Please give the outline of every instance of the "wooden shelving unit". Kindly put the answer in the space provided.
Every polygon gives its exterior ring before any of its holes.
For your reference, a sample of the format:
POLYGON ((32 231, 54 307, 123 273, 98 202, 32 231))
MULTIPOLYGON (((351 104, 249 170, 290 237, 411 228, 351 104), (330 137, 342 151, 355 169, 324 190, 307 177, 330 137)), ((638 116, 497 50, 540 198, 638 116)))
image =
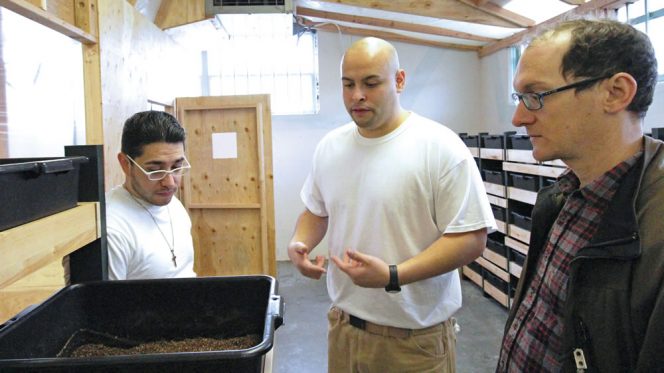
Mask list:
POLYGON ((89 162, 81 166, 79 173, 79 188, 78 203, 76 207, 12 228, 0 232, 0 313, 0 324, 32 305, 40 303, 66 285, 91 280, 107 280, 107 263, 105 225, 105 208, 103 176, 103 151, 101 145, 65 147, 65 156, 82 155, 88 157, 89 162))
POLYGON ((538 189, 557 178, 565 170, 565 166, 561 161, 539 162, 532 157, 532 150, 522 148, 524 144, 529 144, 527 137, 517 135, 513 132, 507 132, 501 135, 490 135, 484 132, 477 135, 459 134, 475 158, 484 180, 484 184, 497 222, 497 231, 489 235, 487 246, 482 256, 469 266, 464 266, 461 272, 467 278, 482 288, 486 296, 494 299, 506 308, 511 306, 514 291, 522 270, 522 264, 528 252, 528 246, 531 231, 527 228, 532 208, 536 201, 538 189))

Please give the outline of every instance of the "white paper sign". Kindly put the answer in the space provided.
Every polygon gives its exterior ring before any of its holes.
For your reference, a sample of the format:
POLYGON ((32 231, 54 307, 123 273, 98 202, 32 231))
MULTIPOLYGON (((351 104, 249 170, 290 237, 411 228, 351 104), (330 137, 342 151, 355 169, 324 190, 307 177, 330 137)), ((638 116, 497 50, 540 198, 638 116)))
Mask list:
POLYGON ((212 145, 213 159, 226 159, 237 158, 237 132, 229 132, 227 133, 212 133, 212 145))

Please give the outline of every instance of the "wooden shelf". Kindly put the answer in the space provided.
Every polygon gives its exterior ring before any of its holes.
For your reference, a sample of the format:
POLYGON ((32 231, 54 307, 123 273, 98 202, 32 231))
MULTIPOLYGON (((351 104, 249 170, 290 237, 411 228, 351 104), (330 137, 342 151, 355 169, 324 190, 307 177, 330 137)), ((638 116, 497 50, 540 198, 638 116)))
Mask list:
POLYGON ((481 266, 488 270, 501 279, 509 283, 510 277, 509 279, 509 274, 507 271, 502 269, 496 265, 482 257, 478 257, 476 260, 481 266))
POLYGON ((484 183, 487 193, 504 198, 506 197, 506 186, 502 185, 491 183, 485 181, 484 183))
POLYGON ((503 162, 503 171, 510 171, 534 175, 556 178, 565 171, 565 168, 555 167, 542 165, 526 164, 506 162, 503 162))
POLYGON ((77 207, 13 228, 0 232, 0 285, 1 289, 51 263, 60 260, 65 256, 100 237, 100 231, 99 202, 81 202, 77 207))
POLYGON ((479 158, 479 148, 475 147, 470 147, 468 148, 472 156, 476 158, 479 158))
POLYGON ((507 208, 508 204, 507 203, 507 199, 488 194, 487 196, 491 204, 504 208, 507 208))
POLYGON ((532 150, 508 149, 507 148, 506 155, 506 161, 529 163, 536 164, 539 162, 533 158, 532 154, 532 150))
POLYGON ((528 244, 523 243, 510 237, 505 236, 505 245, 519 252, 524 255, 528 255, 528 244))
POLYGON ((462 271, 464 275, 477 285, 481 287, 482 287, 482 283, 483 281, 482 276, 466 266, 464 266, 462 271))
POLYGON ((509 236, 513 237, 520 241, 525 242, 530 242, 530 231, 527 230, 513 224, 509 224, 508 229, 509 236))
POLYGON ((522 272, 522 267, 514 262, 510 261, 509 264, 509 273, 513 275, 518 278, 520 278, 521 270, 522 272))
POLYGON ((531 205, 535 204, 537 197, 537 192, 522 189, 513 187, 509 186, 511 187, 507 187, 507 198, 510 199, 526 203, 531 205))
POLYGON ((479 154, 481 159, 498 160, 504 160, 505 158, 503 149, 484 148, 480 148, 479 150, 479 154))
POLYGON ((504 293, 500 290, 487 281, 485 281, 484 284, 484 291, 501 304, 505 307, 509 307, 509 299, 508 295, 504 293))
POLYGON ((508 267, 508 262, 507 258, 491 250, 485 248, 485 249, 482 255, 491 262, 495 264, 500 268, 507 271, 508 267))

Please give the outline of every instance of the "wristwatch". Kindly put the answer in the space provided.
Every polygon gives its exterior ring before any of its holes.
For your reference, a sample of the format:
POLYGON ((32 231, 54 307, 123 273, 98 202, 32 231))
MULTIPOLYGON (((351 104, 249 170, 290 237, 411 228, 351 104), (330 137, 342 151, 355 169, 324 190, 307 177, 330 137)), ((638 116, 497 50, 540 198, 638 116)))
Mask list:
POLYGON ((385 289, 388 293, 397 293, 401 291, 399 284, 398 276, 397 265, 389 265, 389 282, 385 289))

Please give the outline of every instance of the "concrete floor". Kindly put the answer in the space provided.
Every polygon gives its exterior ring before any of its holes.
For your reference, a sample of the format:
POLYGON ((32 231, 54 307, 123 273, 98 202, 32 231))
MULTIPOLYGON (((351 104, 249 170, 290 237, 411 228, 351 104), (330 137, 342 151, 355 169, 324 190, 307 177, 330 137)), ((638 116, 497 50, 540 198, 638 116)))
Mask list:
MULTIPOLYGON (((278 277, 279 293, 285 300, 284 325, 276 330, 274 340, 273 373, 327 373, 327 326, 326 313, 330 305, 324 279, 317 281, 305 278, 299 274, 289 262, 278 262, 278 277)), ((461 373, 476 373, 493 372, 496 365, 503 328, 507 318, 507 309, 490 298, 486 298, 478 287, 468 280, 462 280, 463 308, 455 315, 461 329, 457 336, 457 371, 461 373)))

